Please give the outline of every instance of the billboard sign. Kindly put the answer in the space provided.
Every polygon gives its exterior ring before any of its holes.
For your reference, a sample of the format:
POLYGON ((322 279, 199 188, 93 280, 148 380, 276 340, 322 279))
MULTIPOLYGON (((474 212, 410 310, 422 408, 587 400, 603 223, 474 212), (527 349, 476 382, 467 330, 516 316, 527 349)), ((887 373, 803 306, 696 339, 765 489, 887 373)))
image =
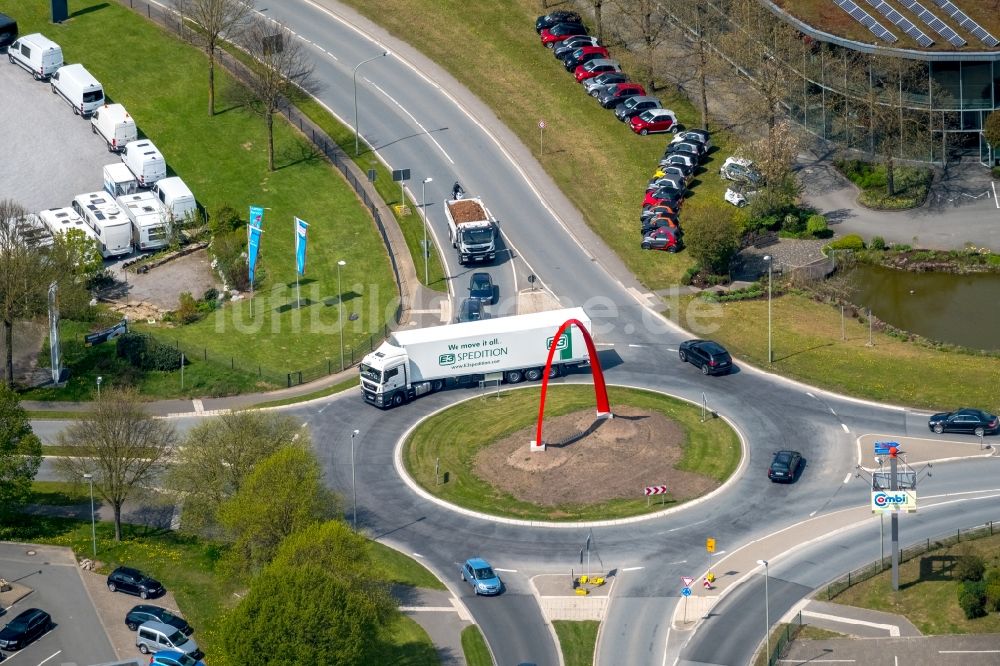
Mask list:
POLYGON ((876 490, 871 492, 871 507, 873 513, 888 513, 905 511, 911 513, 917 511, 917 498, 915 490, 909 490, 905 491, 901 490, 876 490))

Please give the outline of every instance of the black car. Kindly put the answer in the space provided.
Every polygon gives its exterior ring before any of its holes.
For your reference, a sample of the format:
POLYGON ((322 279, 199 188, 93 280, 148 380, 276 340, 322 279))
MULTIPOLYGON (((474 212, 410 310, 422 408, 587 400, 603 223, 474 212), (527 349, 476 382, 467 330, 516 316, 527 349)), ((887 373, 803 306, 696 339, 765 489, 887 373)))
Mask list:
POLYGON ((482 301, 477 298, 465 298, 461 303, 459 309, 458 322, 465 322, 478 321, 487 318, 485 314, 482 301))
POLYGON ((659 108, 663 107, 658 99, 648 96, 636 96, 627 98, 627 99, 615 107, 615 111, 616 117, 621 121, 627 123, 630 118, 639 114, 648 109, 659 108))
POLYGON ((654 230, 663 227, 669 227, 676 230, 677 234, 681 233, 678 216, 672 213, 667 213, 643 220, 640 228, 641 234, 644 237, 654 230))
MULTIPOLYGON (((579 23, 559 23, 549 28, 549 33, 554 37, 558 37, 561 41, 569 37, 579 35, 587 35, 589 33, 586 27, 579 23)), ((554 48, 557 42, 551 41, 544 45, 548 48, 554 48)))
POLYGON ((607 59, 609 54, 598 51, 588 52, 580 52, 584 47, 580 47, 562 60, 565 69, 569 72, 574 72, 578 66, 582 65, 591 60, 602 59, 607 59))
POLYGON ((785 450, 776 452, 768 471, 768 476, 772 482, 790 482, 794 481, 802 461, 800 453, 796 451, 785 450))
POLYGON ((133 607, 127 614, 125 618, 125 624, 132 631, 136 631, 141 624, 150 621, 154 621, 173 626, 186 636, 190 636, 194 630, 185 619, 178 616, 166 609, 158 606, 142 604, 133 607))
POLYGON ((10 651, 22 649, 51 629, 53 625, 50 615, 45 611, 35 608, 30 608, 21 613, 8 623, 0 632, 0 648, 10 651))
POLYGON ((690 156, 676 153, 667 155, 660 160, 659 167, 671 166, 675 166, 685 171, 689 176, 693 176, 697 170, 699 159, 690 156))
POLYGON ((640 217, 640 223, 644 225, 648 224, 652 219, 660 217, 670 217, 674 219, 678 219, 678 215, 671 207, 661 205, 644 208, 640 217))
POLYGON ((477 299, 485 304, 492 304, 494 297, 494 286, 490 274, 485 272, 476 272, 471 275, 469 289, 471 299, 477 299))
POLYGON ((562 41, 553 49, 555 58, 562 61, 566 56, 574 51, 578 48, 586 46, 599 46, 600 43, 597 37, 588 35, 574 35, 562 41))
POLYGON ((555 11, 537 18, 535 24, 536 33, 540 33, 544 29, 549 28, 559 23, 582 23, 582 18, 577 12, 561 10, 555 11))
POLYGON ((698 143, 706 147, 706 149, 711 147, 710 135, 707 131, 695 129, 696 130, 686 130, 678 133, 671 142, 674 143, 679 143, 683 141, 698 143))
POLYGON ((700 368, 703 374, 708 375, 725 374, 730 372, 732 368, 732 360, 728 351, 717 342, 706 340, 693 339, 681 343, 678 352, 681 362, 689 362, 700 368))
POLYGON ((160 582, 135 569, 126 567, 118 567, 107 578, 108 589, 112 592, 119 591, 139 596, 140 598, 145 599, 162 595, 165 591, 160 582))
POLYGON ((665 156, 677 154, 687 155, 698 161, 706 154, 707 150, 704 145, 693 142, 682 142, 669 145, 666 152, 665 156))
POLYGON ((951 432, 961 432, 978 434, 997 434, 1000 430, 1000 421, 997 416, 978 409, 963 408, 953 412, 939 413, 932 415, 928 422, 929 429, 936 433, 951 432))

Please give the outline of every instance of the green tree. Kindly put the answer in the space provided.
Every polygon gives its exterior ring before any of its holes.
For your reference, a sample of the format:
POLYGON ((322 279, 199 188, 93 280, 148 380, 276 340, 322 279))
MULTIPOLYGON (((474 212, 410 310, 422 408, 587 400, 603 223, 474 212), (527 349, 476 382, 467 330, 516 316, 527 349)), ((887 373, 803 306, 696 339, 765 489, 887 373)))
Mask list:
POLYGON ((73 271, 75 275, 86 279, 92 277, 104 269, 103 259, 98 248, 97 240, 89 237, 78 229, 70 229, 62 234, 57 234, 54 240, 54 247, 64 254, 64 260, 66 265, 74 267, 73 271))
POLYGON ((989 144, 995 148, 1000 148, 1000 109, 990 113, 987 117, 984 123, 983 132, 985 138, 989 144))
POLYGON ((373 571, 370 542, 349 527, 345 522, 338 520, 332 520, 312 525, 289 535, 281 543, 271 564, 292 567, 303 566, 310 563, 316 564, 340 576, 360 581, 376 581, 373 571))
POLYGON ((220 506, 219 521, 234 541, 228 555, 228 563, 233 574, 256 572, 270 562, 285 537, 312 524, 340 515, 339 499, 323 485, 321 468, 316 458, 310 450, 299 446, 285 446, 260 462, 245 480, 238 492, 220 506))
POLYGON ((706 269, 716 274, 728 273, 729 263, 739 249, 739 229, 731 211, 719 212, 695 214, 686 219, 684 241, 691 255, 706 269))
POLYGON ((303 446, 309 446, 308 431, 300 427, 296 419, 273 412, 248 410, 228 413, 202 423, 190 431, 168 474, 167 486, 183 495, 182 529, 189 531, 213 531, 217 526, 219 509, 222 503, 237 493, 257 464, 283 447, 296 442, 303 446))
POLYGON ((0 514, 25 500, 30 491, 32 482, 40 466, 42 449, 38 437, 33 434, 27 415, 20 405, 17 394, 4 385, 0 383, 0 514))

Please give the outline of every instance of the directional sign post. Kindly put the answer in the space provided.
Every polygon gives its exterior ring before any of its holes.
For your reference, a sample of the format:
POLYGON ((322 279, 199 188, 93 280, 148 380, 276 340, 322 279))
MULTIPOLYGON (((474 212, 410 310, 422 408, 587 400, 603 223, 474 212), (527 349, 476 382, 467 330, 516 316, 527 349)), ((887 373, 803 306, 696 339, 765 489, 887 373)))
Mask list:
POLYGON ((410 180, 410 169, 394 169, 392 173, 393 181, 400 181, 401 193, 400 206, 405 205, 404 182, 410 180))
POLYGON ((714 553, 716 549, 716 540, 713 538, 706 538, 706 549, 708 553, 714 553))
POLYGON ((691 596, 692 592, 690 585, 693 579, 687 577, 683 577, 684 585, 681 590, 681 593, 684 599, 684 623, 687 624, 687 599, 691 596))
POLYGON ((539 120, 538 125, 540 132, 540 155, 543 154, 543 135, 546 124, 544 120, 539 120))
MULTIPOLYGON (((644 488, 644 493, 647 498, 647 508, 650 504, 650 497, 654 495, 660 495, 664 496, 668 491, 666 485, 657 485, 655 486, 649 486, 644 488)), ((665 497, 661 497, 661 504, 665 503, 665 497)))
POLYGON ((693 583, 695 579, 691 577, 683 576, 681 578, 684 588, 690 588, 693 583))

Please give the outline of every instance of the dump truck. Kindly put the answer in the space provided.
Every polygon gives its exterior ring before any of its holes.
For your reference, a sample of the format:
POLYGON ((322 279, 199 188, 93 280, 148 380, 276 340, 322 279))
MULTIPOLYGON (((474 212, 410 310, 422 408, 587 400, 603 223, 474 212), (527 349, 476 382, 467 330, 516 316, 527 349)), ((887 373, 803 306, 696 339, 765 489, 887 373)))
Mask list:
MULTIPOLYGON (((560 326, 569 319, 576 319, 589 330, 592 323, 582 308, 569 308, 493 319, 394 332, 374 351, 365 356, 360 366, 360 382, 365 402, 384 409, 401 405, 420 396, 457 385, 477 385, 481 381, 515 384, 525 380, 538 382, 542 377, 549 349, 560 326)), ((568 369, 590 363, 587 347, 581 330, 574 325, 567 328, 559 338, 549 376, 558 376, 568 369)))
POLYGON ((460 266, 472 262, 480 262, 493 261, 496 257, 496 246, 499 233, 498 224, 480 198, 446 199, 444 207, 449 229, 449 238, 453 247, 457 249, 460 266))

